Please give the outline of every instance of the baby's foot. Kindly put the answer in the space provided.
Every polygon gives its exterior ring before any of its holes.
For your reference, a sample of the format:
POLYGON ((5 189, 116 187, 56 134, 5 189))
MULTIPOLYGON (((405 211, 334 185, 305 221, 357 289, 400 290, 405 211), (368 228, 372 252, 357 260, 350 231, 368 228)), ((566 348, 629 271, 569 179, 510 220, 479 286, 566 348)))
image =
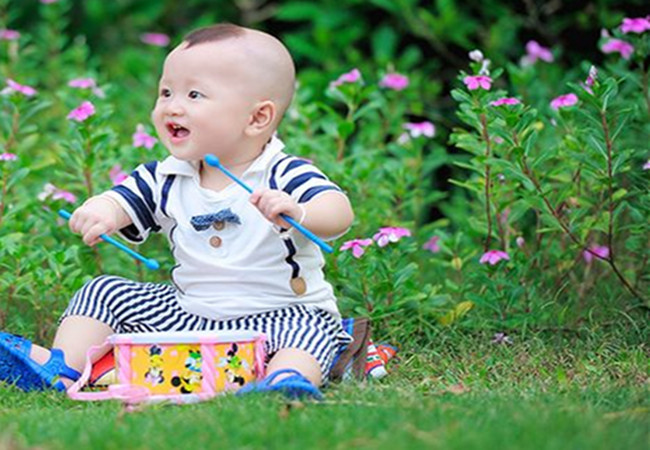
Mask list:
POLYGON ((50 388, 62 391, 68 388, 80 375, 77 371, 66 365, 62 351, 58 349, 50 350, 33 344, 23 337, 0 331, 0 380, 10 384, 14 384, 21 389, 26 391, 39 390, 50 388))

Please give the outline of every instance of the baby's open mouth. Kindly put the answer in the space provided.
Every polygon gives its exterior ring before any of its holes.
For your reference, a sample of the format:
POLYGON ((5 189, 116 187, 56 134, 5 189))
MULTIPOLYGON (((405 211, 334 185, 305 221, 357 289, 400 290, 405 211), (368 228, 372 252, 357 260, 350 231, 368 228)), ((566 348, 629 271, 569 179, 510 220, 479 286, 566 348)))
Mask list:
POLYGON ((173 123, 167 123, 167 128, 169 132, 173 137, 177 137, 180 138, 188 136, 191 132, 186 128, 177 124, 173 123))

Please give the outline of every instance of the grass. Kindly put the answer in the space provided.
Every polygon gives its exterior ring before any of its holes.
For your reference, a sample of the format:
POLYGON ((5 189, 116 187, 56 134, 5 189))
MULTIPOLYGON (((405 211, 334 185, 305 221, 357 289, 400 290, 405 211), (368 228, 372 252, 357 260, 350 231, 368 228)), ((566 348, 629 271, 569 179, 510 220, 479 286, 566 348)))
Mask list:
POLYGON ((287 403, 277 396, 222 397, 203 404, 180 406, 150 406, 129 414, 117 403, 78 403, 56 394, 25 394, 9 389, 0 389, 0 448, 150 448, 154 449, 204 447, 233 448, 399 448, 490 449, 646 449, 650 440, 650 398, 648 390, 648 348, 643 339, 630 337, 628 332, 568 339, 557 335, 538 335, 515 339, 513 345, 493 345, 487 336, 469 336, 451 332, 441 336, 440 345, 417 352, 405 351, 387 379, 370 383, 348 383, 328 388, 324 403, 287 403))

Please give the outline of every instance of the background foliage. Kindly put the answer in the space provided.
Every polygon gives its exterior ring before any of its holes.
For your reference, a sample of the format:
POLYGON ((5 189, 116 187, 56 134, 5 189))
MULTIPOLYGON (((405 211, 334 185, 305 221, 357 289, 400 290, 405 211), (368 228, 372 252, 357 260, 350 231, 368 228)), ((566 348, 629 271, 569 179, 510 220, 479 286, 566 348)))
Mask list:
MULTIPOLYGON (((325 0, 318 2, 210 1, 60 0, 54 3, 0 1, 0 27, 21 32, 19 40, 0 40, 0 80, 11 79, 39 90, 33 97, 7 92, 0 97, 1 152, 18 155, 16 161, 0 161, 2 184, 0 215, 0 328, 48 339, 71 294, 87 279, 104 271, 153 282, 167 279, 166 269, 152 274, 104 245, 90 250, 54 216, 58 207, 72 209, 86 198, 112 186, 109 171, 118 164, 127 171, 144 161, 166 157, 164 147, 134 147, 131 137, 139 123, 151 132, 149 117, 164 54, 193 28, 226 20, 266 30, 285 40, 299 68, 299 92, 279 132, 293 153, 312 159, 349 193, 357 214, 355 224, 345 239, 370 238, 383 226, 407 228, 412 234, 382 248, 374 242, 359 259, 345 250, 328 257, 327 275, 335 286, 344 314, 372 316, 380 334, 395 339, 429 340, 446 327, 503 331, 606 326, 622 320, 638 331, 647 323, 649 175, 642 167, 649 157, 648 34, 622 34, 617 30, 623 18, 647 16, 643 1, 543 2, 492 2, 489 9, 479 2, 395 0, 325 0), (482 63, 469 61, 468 52, 478 48, 490 62, 491 90, 468 89, 463 78, 480 73, 482 63), (601 28, 636 45, 631 59, 602 52, 601 28), (552 49, 553 62, 521 63, 530 39, 552 49), (86 99, 94 103, 97 113, 81 124, 66 119, 67 114, 86 99), (406 123, 433 122, 436 136, 404 136, 406 123), (141 33, 167 33, 172 39, 166 49, 142 43, 141 33), (556 110, 549 106, 554 97, 571 92, 580 97, 577 105, 556 110), (510 260, 487 266, 478 261, 487 250, 507 251, 510 260), (72 205, 56 194, 40 200, 46 182, 77 196, 72 205), (70 79, 92 77, 103 92, 68 87, 70 79), (409 78, 404 90, 381 86, 385 76, 397 73, 409 78), (586 261, 584 252, 598 245, 611 249, 609 258, 586 261), (332 82, 357 67, 362 79, 332 88, 332 82), (599 72, 591 95, 582 86, 592 64, 599 72), (489 103, 503 97, 518 97, 520 105, 493 107, 489 103), (421 247, 433 237, 440 250, 430 251, 421 247)), ((157 236, 139 250, 172 266, 166 242, 157 236)))

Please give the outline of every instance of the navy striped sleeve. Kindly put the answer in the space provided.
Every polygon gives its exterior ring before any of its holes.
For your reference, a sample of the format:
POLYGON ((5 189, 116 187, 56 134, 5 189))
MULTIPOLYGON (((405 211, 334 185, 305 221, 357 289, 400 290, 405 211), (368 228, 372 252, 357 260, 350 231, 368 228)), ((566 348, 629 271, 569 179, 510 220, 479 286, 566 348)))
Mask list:
POLYGON ((280 189, 291 195, 292 198, 299 203, 305 203, 324 192, 331 191, 336 191, 341 192, 341 189, 334 183, 319 169, 314 164, 307 160, 292 156, 285 156, 272 165, 269 182, 269 187, 273 189, 280 189))
POLYGON ((154 161, 137 167, 123 182, 111 189, 108 194, 119 202, 131 219, 133 223, 120 231, 121 236, 132 242, 139 243, 145 240, 150 232, 156 232, 160 230, 159 218, 160 188, 157 181, 164 177, 156 173, 158 163, 154 161))

